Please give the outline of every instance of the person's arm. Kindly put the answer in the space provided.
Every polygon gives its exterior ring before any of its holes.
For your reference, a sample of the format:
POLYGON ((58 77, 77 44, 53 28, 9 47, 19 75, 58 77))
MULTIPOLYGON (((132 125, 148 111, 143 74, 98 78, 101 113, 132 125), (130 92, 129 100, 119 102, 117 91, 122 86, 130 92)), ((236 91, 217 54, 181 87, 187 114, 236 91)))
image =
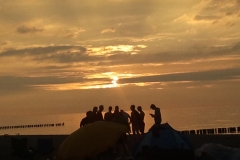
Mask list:
POLYGON ((129 119, 132 117, 127 113, 126 113, 129 119))
POLYGON ((83 118, 80 123, 80 128, 83 127, 83 118))
POLYGON ((131 112, 130 119, 130 123, 132 123, 133 112, 132 114, 131 112))
POLYGON ((151 117, 155 117, 155 115, 150 113, 151 117))

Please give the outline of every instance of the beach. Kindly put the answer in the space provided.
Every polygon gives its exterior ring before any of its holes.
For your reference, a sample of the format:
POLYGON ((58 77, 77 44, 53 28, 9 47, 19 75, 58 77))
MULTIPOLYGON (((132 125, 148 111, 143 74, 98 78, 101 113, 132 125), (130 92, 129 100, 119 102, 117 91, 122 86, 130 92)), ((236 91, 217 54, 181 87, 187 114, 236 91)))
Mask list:
MULTIPOLYGON (((38 139, 48 139, 48 138, 53 140, 53 145, 54 149, 53 154, 55 155, 57 152, 60 146, 63 141, 68 135, 15 135, 13 136, 7 135, 3 136, 0 136, 0 158, 6 160, 11 159, 11 139, 12 137, 19 138, 27 138, 28 140, 28 148, 38 149, 37 148, 37 143, 38 139)), ((234 148, 240 148, 240 134, 221 134, 223 135, 217 134, 219 135, 187 135, 188 138, 192 145, 193 145, 194 149, 199 149, 202 145, 210 143, 216 144, 220 144, 227 147, 234 148)), ((133 141, 128 141, 127 144, 129 149, 133 148, 134 144, 133 141)), ((127 137, 131 139, 131 135, 127 137)))

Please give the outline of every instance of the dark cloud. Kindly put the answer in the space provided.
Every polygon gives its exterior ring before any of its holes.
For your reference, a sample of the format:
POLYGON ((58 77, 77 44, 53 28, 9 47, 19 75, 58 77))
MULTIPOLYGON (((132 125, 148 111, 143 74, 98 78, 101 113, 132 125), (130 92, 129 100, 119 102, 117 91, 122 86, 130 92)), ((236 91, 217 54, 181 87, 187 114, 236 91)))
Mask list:
POLYGON ((79 82, 79 83, 83 81, 83 78, 79 77, 72 78, 68 77, 67 78, 57 77, 24 77, 6 76, 1 76, 0 79, 1 83, 0 84, 0 92, 11 92, 26 91, 34 89, 36 85, 56 84, 60 84, 71 83, 79 82))
POLYGON ((239 56, 240 54, 240 41, 238 42, 237 42, 231 45, 233 47, 225 47, 227 48, 223 47, 222 49, 218 50, 214 51, 216 50, 211 51, 209 54, 210 56, 215 57, 223 56, 228 55, 235 55, 239 56))
MULTIPOLYGON (((227 17, 227 18, 231 17, 231 20, 234 21, 235 21, 234 17, 236 17, 239 13, 239 0, 227 1, 229 0, 220 0, 222 1, 216 0, 212 0, 197 14, 194 19, 197 20, 202 21, 200 20, 212 21, 223 20, 223 18, 227 17)), ((226 25, 232 27, 233 26, 232 24, 230 25, 226 25)))
POLYGON ((79 46, 48 46, 44 47, 39 47, 20 49, 21 50, 13 49, 1 52, 0 55, 0 57, 5 57, 16 56, 20 58, 24 58, 24 56, 27 56, 32 58, 32 60, 39 61, 45 61, 64 62, 72 62, 85 61, 90 60, 86 54, 86 48, 79 46))
POLYGON ((231 49, 232 52, 235 52, 240 51, 240 42, 239 42, 235 44, 231 49))
POLYGON ((236 25, 235 23, 227 22, 226 25, 228 27, 232 27, 236 25))
POLYGON ((217 9, 219 7, 215 4, 207 6, 204 8, 204 11, 213 11, 217 9))
POLYGON ((43 30, 44 29, 40 29, 35 27, 21 26, 19 27, 15 30, 19 33, 24 34, 33 33, 42 32, 43 30))
POLYGON ((220 19, 221 17, 214 15, 197 15, 193 18, 196 20, 200 20, 199 21, 203 20, 212 21, 220 19))
POLYGON ((44 56, 42 56, 34 57, 34 60, 39 61, 50 61, 64 63, 79 62, 83 62, 92 61, 92 58, 94 57, 89 57, 88 55, 84 54, 81 52, 76 52, 72 53, 68 52, 63 52, 65 53, 55 54, 51 54, 44 56))
POLYGON ((84 48, 80 46, 48 46, 44 47, 36 47, 20 49, 21 50, 14 49, 8 50, 1 53, 0 54, 1 57, 14 56, 20 56, 29 55, 27 56, 36 55, 41 55, 41 54, 45 55, 51 53, 61 52, 68 51, 72 49, 77 49, 85 51, 85 48, 84 48))
POLYGON ((105 66, 108 65, 131 64, 161 63, 182 62, 201 59, 206 58, 212 58, 224 56, 229 55, 238 55, 240 48, 240 42, 235 44, 234 44, 232 48, 223 47, 221 48, 212 48, 211 51, 201 51, 198 47, 190 51, 182 52, 168 52, 146 53, 132 54, 120 51, 112 51, 110 56, 102 55, 89 55, 85 47, 79 46, 53 46, 39 47, 20 49, 21 50, 13 49, 0 52, 0 57, 9 57, 13 56, 18 57, 20 61, 22 58, 27 57, 34 61, 41 62, 47 61, 48 62, 53 62, 70 64, 73 62, 92 62, 97 63, 94 65, 101 65, 105 66))
POLYGON ((230 16, 234 14, 233 12, 228 12, 224 15, 230 16))
MULTIPOLYGON (((161 75, 145 76, 133 78, 126 78, 120 79, 118 80, 118 84, 140 83, 157 82, 202 82, 211 81, 234 80, 239 80, 240 78, 240 68, 231 68, 227 69, 217 70, 202 71, 196 72, 174 73, 161 75)), ((80 76, 78 77, 56 77, 50 76, 52 77, 22 77, 6 76, 2 76, 0 79, 1 83, 0 84, 0 93, 9 92, 28 91, 34 89, 36 89, 36 86, 40 85, 45 86, 43 85, 60 84, 74 83, 91 82, 98 81, 100 85, 101 80, 103 85, 108 79, 102 78, 85 79, 80 76)))
POLYGON ((160 82, 182 82, 193 81, 197 82, 206 81, 214 81, 229 80, 233 80, 240 79, 240 68, 231 68, 229 69, 217 70, 203 71, 197 72, 177 73, 161 75, 147 76, 132 78, 121 79, 117 82, 122 84, 129 83, 133 83, 160 82))
POLYGON ((206 51, 204 52, 197 48, 196 47, 193 51, 179 52, 163 52, 143 54, 135 54, 121 53, 112 55, 107 58, 109 62, 103 62, 100 64, 105 65, 109 65, 109 63, 116 64, 137 64, 158 63, 163 63, 182 62, 186 62, 194 60, 199 60, 211 58, 216 58, 224 56, 235 55, 239 55, 238 49, 239 51, 240 49, 240 43, 236 43, 232 48, 225 48, 227 47, 212 49, 212 51, 206 51))
POLYGON ((8 45, 7 44, 7 42, 5 40, 4 42, 0 42, 0 46, 8 45))

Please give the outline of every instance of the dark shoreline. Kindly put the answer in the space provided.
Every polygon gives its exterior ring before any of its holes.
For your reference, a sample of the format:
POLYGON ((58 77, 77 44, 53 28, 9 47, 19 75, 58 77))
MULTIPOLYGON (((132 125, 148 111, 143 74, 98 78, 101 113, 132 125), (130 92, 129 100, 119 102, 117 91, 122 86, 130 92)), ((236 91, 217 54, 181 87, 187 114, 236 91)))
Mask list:
POLYGON ((216 134, 214 135, 187 135, 187 136, 192 144, 194 148, 195 149, 199 148, 204 144, 208 143, 219 144, 223 145, 227 147, 234 148, 240 148, 240 134, 216 134))
MULTIPOLYGON (((36 148, 37 146, 37 141, 38 139, 42 139, 49 138, 53 140, 53 145, 55 149, 54 151, 56 155, 59 148, 59 147, 63 141, 68 135, 3 135, 1 136, 0 137, 0 156, 5 158, 3 159, 7 160, 9 156, 10 158, 11 148, 11 138, 14 137, 23 138, 27 138, 28 140, 28 147, 31 147, 36 148)), ((193 145, 194 149, 200 148, 203 144, 212 143, 217 144, 221 144, 228 147, 235 148, 240 148, 240 134, 218 134, 216 135, 186 135, 189 139, 190 143, 193 145)), ((129 141, 128 143, 127 141, 127 147, 128 146, 130 150, 134 145, 133 141, 129 141)), ((132 138, 131 134, 128 138, 132 138)))

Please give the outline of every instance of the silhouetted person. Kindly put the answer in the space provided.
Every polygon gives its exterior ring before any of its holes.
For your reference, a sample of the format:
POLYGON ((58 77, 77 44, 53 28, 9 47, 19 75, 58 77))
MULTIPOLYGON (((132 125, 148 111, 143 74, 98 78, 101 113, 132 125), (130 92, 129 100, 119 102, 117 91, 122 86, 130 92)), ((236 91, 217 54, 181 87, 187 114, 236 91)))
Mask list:
POLYGON ((140 117, 140 130, 141 134, 144 134, 145 127, 145 123, 144 120, 145 114, 142 110, 142 107, 140 106, 138 106, 137 109, 139 111, 140 117))
POLYGON ((140 114, 136 111, 135 106, 136 105, 131 105, 130 110, 131 108, 131 116, 130 121, 132 125, 132 132, 135 137, 136 134, 139 135, 140 125, 139 121, 140 123, 140 114))
POLYGON ((91 116, 92 112, 93 111, 89 111, 87 112, 86 113, 86 117, 82 119, 80 123, 80 127, 82 127, 92 122, 91 116))
POLYGON ((103 121, 103 117, 102 112, 104 110, 104 106, 102 105, 100 105, 96 114, 96 120, 99 121, 103 121))
POLYGON ((109 111, 105 113, 104 116, 104 120, 107 121, 111 121, 113 119, 112 106, 109 106, 108 110, 109 111))
POLYGON ((115 106, 115 110, 114 110, 112 122, 120 123, 121 124, 125 124, 126 126, 127 122, 124 116, 119 110, 119 106, 115 106))
POLYGON ((120 111, 119 110, 119 106, 115 106, 114 112, 113 115, 113 119, 118 119, 121 115, 120 111))
POLYGON ((131 117, 128 113, 121 109, 120 111, 122 115, 123 115, 127 122, 130 122, 130 119, 131 117))
POLYGON ((131 133, 130 124, 130 120, 131 116, 126 112, 124 110, 120 110, 121 113, 124 119, 125 123, 128 127, 128 129, 129 129, 127 133, 131 133))
POLYGON ((91 116, 92 122, 93 122, 97 121, 97 115, 98 107, 94 106, 93 109, 91 116))
POLYGON ((160 108, 157 107, 153 104, 152 103, 150 107, 153 111, 154 109, 154 114, 149 114, 154 118, 155 124, 160 125, 162 121, 161 115, 160 108))

